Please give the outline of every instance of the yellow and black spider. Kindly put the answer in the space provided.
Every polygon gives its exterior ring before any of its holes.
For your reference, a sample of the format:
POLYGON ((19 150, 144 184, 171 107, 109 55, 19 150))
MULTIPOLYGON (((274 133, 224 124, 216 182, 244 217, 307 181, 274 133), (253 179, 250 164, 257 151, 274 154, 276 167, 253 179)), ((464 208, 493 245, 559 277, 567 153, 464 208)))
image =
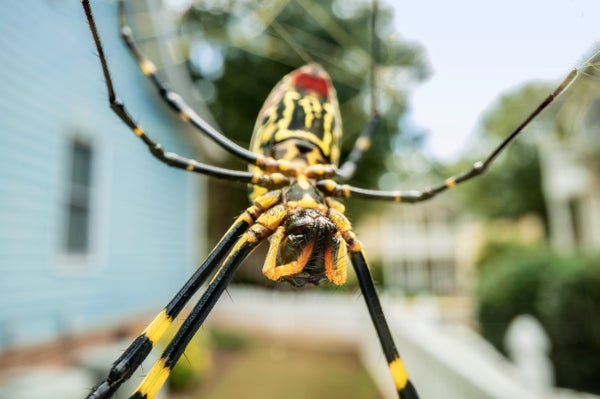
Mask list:
POLYGON ((202 264, 163 310, 134 341, 114 364, 106 379, 95 387, 87 398, 109 398, 130 377, 200 286, 210 278, 207 288, 159 359, 136 390, 132 398, 153 398, 161 387, 192 337, 200 327, 242 262, 263 241, 269 237, 270 245, 262 272, 269 279, 286 281, 298 286, 327 280, 338 286, 346 282, 346 258, 350 259, 388 364, 396 388, 401 399, 415 399, 418 395, 408 376, 394 343, 379 301, 361 244, 344 214, 345 208, 337 199, 351 197, 407 203, 421 202, 459 184, 482 174, 522 129, 558 96, 578 74, 574 69, 539 106, 482 161, 475 163, 470 169, 426 190, 390 191, 369 190, 339 183, 352 176, 376 129, 378 118, 375 110, 370 122, 357 139, 347 160, 339 166, 340 156, 339 143, 342 133, 340 114, 336 92, 326 71, 316 63, 308 64, 286 75, 271 92, 258 115, 249 150, 240 147, 214 129, 188 106, 177 93, 170 91, 156 75, 154 64, 142 54, 135 45, 125 17, 124 2, 119 1, 119 18, 122 37, 144 74, 149 77, 165 102, 186 121, 223 148, 250 165, 249 171, 239 171, 216 167, 166 151, 135 122, 123 103, 117 99, 106 59, 88 0, 81 0, 101 62, 111 109, 141 140, 158 160, 170 166, 218 178, 249 184, 253 187, 250 196, 252 203, 238 218, 202 264))

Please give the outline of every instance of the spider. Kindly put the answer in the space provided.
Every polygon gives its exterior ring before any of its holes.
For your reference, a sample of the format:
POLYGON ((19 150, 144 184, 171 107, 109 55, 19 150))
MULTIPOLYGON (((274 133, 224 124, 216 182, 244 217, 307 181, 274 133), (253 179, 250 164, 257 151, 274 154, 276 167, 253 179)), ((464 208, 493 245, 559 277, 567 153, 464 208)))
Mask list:
MULTIPOLYGON (((244 183, 254 187, 250 195, 251 205, 242 212, 202 264, 166 306, 114 363, 106 379, 98 384, 89 395, 89 399, 109 398, 132 375, 195 292, 208 280, 206 289, 172 340, 131 397, 149 399, 155 396, 191 339, 210 312, 244 259, 265 239, 270 242, 262 272, 268 279, 288 282, 300 287, 326 280, 336 285, 346 282, 346 260, 350 259, 400 399, 414 399, 418 396, 397 350, 380 304, 363 249, 344 213, 346 207, 337 199, 351 197, 410 204, 424 201, 484 173, 511 141, 576 78, 578 70, 574 69, 537 107, 534 111, 487 156, 469 169, 425 190, 383 191, 366 189, 340 183, 352 177, 363 154, 367 151, 378 122, 377 110, 372 111, 371 120, 357 139, 347 160, 340 164, 339 140, 342 134, 340 114, 336 93, 328 74, 320 65, 313 63, 300 67, 282 78, 270 93, 258 115, 249 150, 240 147, 212 127, 189 107, 178 94, 168 89, 156 73, 156 67, 136 47, 126 19, 124 1, 119 1, 119 21, 122 38, 144 74, 151 80, 165 102, 187 122, 227 151, 250 165, 249 171, 238 171, 213 166, 166 151, 136 123, 123 103, 117 99, 108 65, 88 0, 81 0, 99 57, 105 81, 110 107, 141 141, 155 158, 169 166, 221 179, 244 183)), ((372 24, 375 20, 377 5, 375 1, 372 24)))

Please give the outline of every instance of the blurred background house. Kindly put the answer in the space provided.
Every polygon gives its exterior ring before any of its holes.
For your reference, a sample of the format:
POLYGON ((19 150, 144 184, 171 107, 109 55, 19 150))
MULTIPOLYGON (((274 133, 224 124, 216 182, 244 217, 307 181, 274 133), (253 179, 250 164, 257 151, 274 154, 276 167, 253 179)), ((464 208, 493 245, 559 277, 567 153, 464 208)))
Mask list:
MULTIPOLYGON (((68 356, 80 334, 91 335, 126 326, 122 322, 144 319, 143 315, 162 306, 189 275, 206 250, 195 238, 205 230, 206 221, 201 199, 206 195, 202 180, 193 175, 172 170, 156 161, 109 109, 102 74, 79 2, 42 2, 33 6, 27 2, 10 1, 2 6, 0 43, 2 63, 0 79, 3 89, 0 117, 0 145, 5 150, 0 162, 0 270, 0 365, 16 360, 10 356, 33 346, 65 340, 53 360, 68 356)), ((110 59, 118 94, 143 126, 169 150, 193 157, 204 156, 197 136, 163 105, 120 42, 116 25, 114 4, 100 2, 94 7, 110 59)), ((144 48, 156 59, 168 58, 161 70, 175 86, 186 92, 189 86, 173 61, 167 39, 144 48)), ((152 23, 137 21, 152 32, 152 23)))

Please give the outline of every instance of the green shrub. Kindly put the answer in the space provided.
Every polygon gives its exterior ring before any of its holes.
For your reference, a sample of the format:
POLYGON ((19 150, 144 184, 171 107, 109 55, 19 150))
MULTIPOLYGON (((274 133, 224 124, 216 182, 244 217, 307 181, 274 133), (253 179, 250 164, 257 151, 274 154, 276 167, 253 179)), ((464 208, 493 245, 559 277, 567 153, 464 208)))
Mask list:
POLYGON ((556 379, 559 386, 596 393, 600 393, 600 302, 600 256, 572 255, 558 255, 543 247, 528 248, 516 245, 505 245, 504 249, 496 245, 486 250, 478 267, 479 274, 477 292, 478 314, 482 335, 505 354, 503 343, 504 335, 510 322, 519 314, 531 314, 540 321, 549 335, 552 345, 551 357, 556 371, 556 379))
POLYGON ((557 385, 561 386, 600 394, 600 256, 562 258, 558 260, 561 266, 556 268, 556 274, 543 289, 539 306, 542 321, 547 328, 552 344, 552 350, 551 357, 556 368, 557 385))
POLYGON ((545 279, 552 274, 551 256, 542 249, 535 249, 516 246, 508 246, 504 252, 496 248, 489 252, 495 255, 486 257, 484 262, 479 266, 480 272, 477 290, 478 308, 478 317, 481 329, 482 335, 498 349, 504 353, 503 340, 509 324, 518 314, 530 314, 539 319, 539 312, 537 306, 540 290, 545 279))

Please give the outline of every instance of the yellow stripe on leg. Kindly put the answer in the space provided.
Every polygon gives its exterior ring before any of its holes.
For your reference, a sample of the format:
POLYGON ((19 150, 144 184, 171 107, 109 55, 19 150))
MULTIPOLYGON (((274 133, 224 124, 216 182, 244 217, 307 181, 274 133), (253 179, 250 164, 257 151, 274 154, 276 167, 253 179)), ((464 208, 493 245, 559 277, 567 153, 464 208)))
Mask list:
POLYGON ((454 178, 450 178, 445 181, 446 188, 452 188, 456 187, 457 183, 455 179, 454 178))
POLYGON ((408 376, 404 365, 399 357, 396 357, 393 361, 389 363, 389 368, 393 378, 396 387, 399 391, 405 388, 408 382, 408 376))
POLYGON ((137 388, 133 396, 134 397, 140 397, 148 399, 154 398, 162 386, 163 386, 171 371, 165 364, 166 359, 160 358, 152 367, 144 379, 137 388))
POLYGON ((144 75, 150 75, 155 73, 156 72, 156 68, 154 64, 150 61, 145 59, 139 62, 139 65, 144 75))
POLYGON ((362 151, 365 152, 368 150, 371 144, 371 140, 369 138, 365 137, 359 137, 356 142, 355 144, 356 148, 357 148, 362 151))
POLYGON ((153 345, 159 340, 167 329, 171 324, 173 320, 166 314, 166 310, 162 310, 155 318, 146 328, 143 332, 153 345))

